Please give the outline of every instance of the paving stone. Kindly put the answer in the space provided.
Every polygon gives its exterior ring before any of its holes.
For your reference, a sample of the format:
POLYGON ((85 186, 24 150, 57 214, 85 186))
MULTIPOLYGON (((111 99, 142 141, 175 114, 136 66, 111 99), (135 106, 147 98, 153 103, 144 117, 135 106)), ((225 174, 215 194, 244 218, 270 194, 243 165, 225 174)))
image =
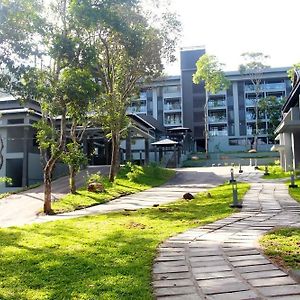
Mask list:
POLYGON ((154 265, 153 272, 154 274, 159 273, 173 273, 186 272, 188 271, 188 267, 186 266, 181 266, 171 267, 156 265, 155 267, 154 265))
POLYGON ((186 266, 186 261, 184 260, 176 260, 172 261, 165 261, 155 262, 154 267, 154 268, 158 266, 159 267, 173 267, 182 266, 186 266))
POLYGON ((219 266, 215 266, 201 267, 193 268, 192 270, 194 274, 201 273, 207 273, 218 272, 229 271, 232 269, 227 265, 223 265, 219 266))
POLYGON ((267 278, 253 279, 249 280, 249 283, 254 286, 256 287, 269 286, 273 286, 289 284, 294 284, 296 283, 294 280, 287 276, 282 276, 284 277, 267 278))
POLYGON ((225 271, 221 272, 212 272, 198 273, 194 274, 195 279, 197 280, 208 279, 225 278, 234 277, 234 275, 235 275, 233 271, 225 271))
POLYGON ((174 287, 160 288, 156 288, 155 291, 155 295, 158 296, 168 296, 179 295, 183 295, 196 294, 197 291, 196 290, 194 286, 190 286, 186 287, 174 287))
POLYGON ((258 260, 267 260, 260 254, 254 254, 252 255, 242 255, 230 257, 228 258, 230 262, 236 261, 253 260, 253 259, 258 260))
POLYGON ((155 288, 162 287, 176 287, 193 286, 194 284, 192 280, 188 279, 175 279, 171 280, 165 279, 167 280, 163 280, 155 281, 154 280, 153 285, 155 288))
POLYGON ((155 259, 155 262, 165 262, 170 261, 185 260, 185 256, 179 255, 181 256, 160 256, 155 259))
POLYGON ((234 267, 247 266, 248 266, 265 265, 271 262, 269 262, 269 261, 262 257, 261 259, 253 260, 245 260, 233 261, 231 262, 234 267))
POLYGON ((277 270, 278 268, 274 266, 275 265, 269 263, 269 264, 253 266, 251 266, 237 267, 236 269, 241 273, 256 272, 270 270, 277 270))
POLYGON ((223 256, 219 255, 213 255, 215 256, 211 255, 213 256, 201 256, 191 257, 189 258, 190 262, 196 262, 200 261, 198 262, 211 261, 224 261, 224 260, 223 256))
POLYGON ((241 291, 237 292, 225 293, 218 294, 207 296, 207 299, 210 300, 227 300, 225 299, 232 300, 243 300, 247 299, 247 300, 251 299, 252 300, 256 299, 260 299, 254 291, 249 290, 247 291, 241 291))
POLYGON ((245 291, 249 290, 249 288, 246 284, 242 283, 225 283, 227 284, 223 284, 211 286, 201 286, 202 291, 207 295, 213 294, 228 293, 234 292, 245 291))
POLYGON ((251 279, 266 278, 270 278, 277 277, 288 276, 283 271, 276 269, 275 270, 265 271, 253 272, 247 273, 243 273, 242 276, 246 279, 251 279))
POLYGON ((190 262, 190 264, 192 267, 193 268, 207 267, 222 266, 228 266, 227 262, 223 259, 223 260, 208 261, 204 261, 190 262))
POLYGON ((194 294, 183 295, 177 296, 165 296, 159 297, 156 299, 161 300, 199 300, 201 299, 198 294, 194 293, 194 294))
POLYGON ((296 284, 292 285, 277 285, 275 288, 274 286, 268 287, 263 287, 257 289, 263 294, 263 295, 268 296, 291 295, 299 295, 299 300, 300 298, 300 285, 296 284))
POLYGON ((299 295, 290 295, 286 296, 282 295, 277 297, 276 296, 271 298, 271 300, 299 300, 300 296, 299 298, 299 295))
POLYGON ((154 281, 155 280, 162 280, 183 279, 189 279, 191 277, 189 272, 180 272, 176 273, 163 273, 153 274, 154 281))

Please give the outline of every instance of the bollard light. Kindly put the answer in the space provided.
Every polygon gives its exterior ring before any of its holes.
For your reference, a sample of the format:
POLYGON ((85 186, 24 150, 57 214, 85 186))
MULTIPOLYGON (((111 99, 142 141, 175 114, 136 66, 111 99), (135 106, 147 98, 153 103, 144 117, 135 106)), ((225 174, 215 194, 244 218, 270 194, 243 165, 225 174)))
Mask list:
POLYGON ((257 159, 255 159, 255 164, 254 169, 257 170, 259 169, 257 162, 257 159))
POLYGON ((236 181, 231 183, 232 185, 232 192, 233 202, 230 206, 230 207, 235 208, 242 208, 242 204, 240 202, 239 204, 238 197, 238 192, 237 183, 236 181))
POLYGON ((295 171, 296 170, 292 169, 290 171, 290 180, 291 182, 289 186, 291 188, 296 188, 299 186, 295 184, 295 171))
POLYGON ((252 158, 251 159, 250 157, 249 166, 252 166, 252 158))
POLYGON ((240 163, 239 166, 239 173, 243 173, 242 167, 240 163))
POLYGON ((271 174, 268 172, 268 166, 265 166, 265 170, 264 175, 267 176, 271 174))
POLYGON ((230 181, 228 182, 233 183, 237 181, 234 179, 234 170, 232 167, 230 170, 230 181))

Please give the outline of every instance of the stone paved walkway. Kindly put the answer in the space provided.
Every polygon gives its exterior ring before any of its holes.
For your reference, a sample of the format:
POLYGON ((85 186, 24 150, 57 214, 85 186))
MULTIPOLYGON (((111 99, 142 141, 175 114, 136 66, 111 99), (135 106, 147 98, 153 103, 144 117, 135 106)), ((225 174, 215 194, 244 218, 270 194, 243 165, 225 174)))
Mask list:
POLYGON ((242 211, 212 224, 190 230, 167 240, 161 246, 153 268, 153 286, 157 300, 177 300, 212 299, 216 300, 267 299, 278 299, 285 300, 300 299, 300 285, 283 271, 274 265, 258 251, 257 239, 263 234, 277 226, 300 226, 300 205, 288 196, 287 187, 281 183, 266 183, 257 178, 256 173, 242 175, 244 181, 261 181, 257 183, 252 183, 251 188, 244 198, 242 211))

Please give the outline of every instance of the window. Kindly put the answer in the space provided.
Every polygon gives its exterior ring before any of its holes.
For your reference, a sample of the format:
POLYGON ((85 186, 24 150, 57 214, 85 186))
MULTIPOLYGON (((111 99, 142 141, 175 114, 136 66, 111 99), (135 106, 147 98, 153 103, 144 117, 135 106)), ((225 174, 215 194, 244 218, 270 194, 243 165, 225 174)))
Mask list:
POLYGON ((8 119, 7 122, 7 124, 11 125, 16 124, 24 124, 24 119, 8 119))

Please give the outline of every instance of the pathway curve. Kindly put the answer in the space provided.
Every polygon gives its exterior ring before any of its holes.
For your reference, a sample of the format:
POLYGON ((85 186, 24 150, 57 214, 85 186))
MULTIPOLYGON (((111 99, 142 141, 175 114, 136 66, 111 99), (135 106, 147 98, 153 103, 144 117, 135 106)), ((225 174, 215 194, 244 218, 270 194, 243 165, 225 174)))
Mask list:
MULTIPOLYGON (((107 203, 68 213, 53 215, 55 216, 37 216, 37 212, 42 208, 43 187, 41 187, 7 197, 6 199, 0 200, 0 227, 18 226, 26 224, 52 221, 105 213, 127 209, 138 209, 150 207, 154 204, 161 204, 171 202, 181 198, 183 194, 187 192, 194 193, 200 192, 221 184, 229 178, 230 172, 230 167, 214 167, 212 168, 185 168, 177 169, 177 173, 175 177, 168 182, 167 184, 138 193, 118 198, 107 203)), ((52 189, 54 192, 54 197, 59 198, 65 195, 68 191, 68 178, 64 177, 54 182, 52 189)), ((80 181, 83 182, 84 174, 79 174, 80 181)))
POLYGON ((256 173, 250 173, 240 176, 247 181, 261 181, 263 182, 252 183, 251 188, 244 198, 242 211, 231 216, 208 225, 187 231, 169 239, 160 246, 158 256, 155 261, 153 272, 153 285, 155 294, 158 300, 180 300, 209 299, 222 300, 261 299, 300 300, 300 285, 283 271, 274 265, 259 252, 257 245, 257 239, 263 234, 277 226, 295 226, 300 227, 300 205, 289 196, 286 185, 280 183, 264 182, 258 179, 256 173))

